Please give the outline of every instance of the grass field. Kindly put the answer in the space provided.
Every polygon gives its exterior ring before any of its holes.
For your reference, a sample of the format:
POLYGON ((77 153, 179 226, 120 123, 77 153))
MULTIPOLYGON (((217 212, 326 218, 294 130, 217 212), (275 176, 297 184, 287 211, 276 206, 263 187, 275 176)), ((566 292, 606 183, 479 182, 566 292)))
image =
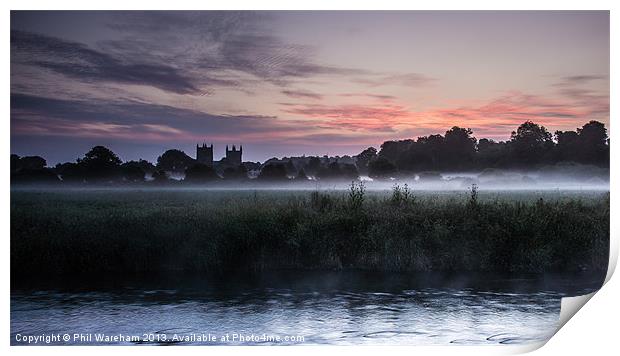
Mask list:
POLYGON ((273 269, 333 269, 352 268, 387 271, 490 271, 499 272, 606 271, 609 243, 609 193, 598 191, 495 192, 491 191, 429 192, 414 192, 403 187, 389 191, 367 191, 358 185, 347 191, 213 191, 193 189, 161 190, 60 190, 54 191, 12 190, 11 195, 11 271, 13 276, 25 277, 46 274, 70 275, 94 272, 197 271, 203 272, 254 271, 273 269))

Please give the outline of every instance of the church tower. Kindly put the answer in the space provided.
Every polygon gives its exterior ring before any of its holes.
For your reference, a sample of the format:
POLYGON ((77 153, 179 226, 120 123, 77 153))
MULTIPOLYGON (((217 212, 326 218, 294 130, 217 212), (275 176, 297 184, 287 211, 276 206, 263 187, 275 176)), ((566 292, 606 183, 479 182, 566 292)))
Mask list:
POLYGON ((231 166, 238 166, 242 164, 242 146, 240 146, 238 151, 235 145, 233 145, 231 150, 229 150, 228 144, 226 147, 226 163, 231 166))
POLYGON ((213 143, 209 146, 206 145, 206 143, 203 143, 202 146, 197 145, 196 148, 196 161, 199 163, 204 164, 211 167, 213 166, 213 143))

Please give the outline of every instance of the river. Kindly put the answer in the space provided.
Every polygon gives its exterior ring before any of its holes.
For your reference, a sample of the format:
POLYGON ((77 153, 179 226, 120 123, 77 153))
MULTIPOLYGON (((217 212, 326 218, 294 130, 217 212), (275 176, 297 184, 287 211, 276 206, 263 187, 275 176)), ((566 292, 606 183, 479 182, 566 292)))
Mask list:
MULTIPOLYGON (((523 344, 541 341, 550 337, 557 327, 561 297, 588 293, 600 287, 600 277, 577 275, 508 275, 419 273, 413 274, 373 273, 357 271, 325 272, 291 271, 257 275, 236 275, 205 277, 184 275, 96 276, 80 281, 52 281, 32 283, 13 283, 11 294, 11 345, 23 345, 30 335, 32 344, 35 336, 61 335, 59 340, 47 340, 54 345, 165 344, 192 345, 300 345, 317 344, 350 345, 372 344, 376 345, 523 344)), ((44 336, 36 344, 46 344, 44 336)))

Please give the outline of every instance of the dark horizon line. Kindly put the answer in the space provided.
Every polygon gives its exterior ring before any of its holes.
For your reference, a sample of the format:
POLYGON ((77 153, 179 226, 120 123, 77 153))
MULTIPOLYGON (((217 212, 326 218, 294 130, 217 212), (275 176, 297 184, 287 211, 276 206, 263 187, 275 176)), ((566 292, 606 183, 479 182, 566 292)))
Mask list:
MULTIPOLYGON (((420 136, 414 138, 392 139, 386 140, 381 143, 378 150, 374 145, 363 149, 358 153, 354 155, 344 154, 345 155, 311 154, 305 154, 298 156, 289 156, 285 155, 280 157, 274 156, 268 158, 263 161, 243 161, 250 163, 256 163, 263 164, 268 161, 273 159, 282 160, 286 158, 292 158, 315 157, 322 158, 326 157, 331 158, 344 158, 348 157, 353 158, 357 156, 366 149, 373 148, 379 152, 384 144, 393 142, 395 143, 408 141, 417 142, 423 138, 435 137, 440 136, 445 139, 445 134, 455 129, 462 129, 470 131, 470 137, 474 140, 476 151, 478 151, 478 145, 481 140, 486 140, 490 143, 499 144, 505 144, 511 142, 513 138, 505 140, 496 140, 484 137, 479 139, 475 137, 472 129, 454 125, 443 134, 439 133, 420 136)), ((523 125, 529 123, 537 125, 551 135, 551 141, 557 145, 557 133, 562 132, 573 132, 578 133, 579 127, 574 130, 566 130, 568 131, 557 130, 552 133, 548 131, 544 125, 537 124, 531 120, 527 120, 518 126, 517 129, 523 125)), ((211 140, 208 146, 206 140, 201 143, 196 143, 196 148, 203 147, 212 148, 216 147, 211 140)), ((157 162, 157 158, 152 162, 147 159, 139 158, 123 161, 124 162, 139 161, 143 160, 153 164, 157 162)), ((196 159, 188 154, 183 150, 178 148, 168 148, 159 156, 168 151, 177 150, 182 152, 191 158, 196 159)), ((602 124, 606 131, 608 130, 603 122, 596 120, 589 120, 580 127, 583 128, 586 124, 595 122, 602 124)), ((21 155, 14 153, 10 154, 22 157, 40 157, 48 161, 44 156, 38 155, 21 155)), ((79 157, 74 161, 59 162, 55 165, 66 163, 72 163, 80 159, 79 157)), ((236 149, 236 144, 230 145, 225 144, 227 152, 230 146, 236 149)), ((94 144, 91 148, 99 146, 105 147, 109 149, 106 145, 100 144, 94 144)), ((220 162, 226 158, 225 154, 220 160, 213 162, 220 162)), ((240 144, 237 152, 241 151, 243 144, 240 144)), ((512 131, 510 135, 515 134, 516 131, 512 131)), ((609 135, 606 136, 609 140, 609 135)))

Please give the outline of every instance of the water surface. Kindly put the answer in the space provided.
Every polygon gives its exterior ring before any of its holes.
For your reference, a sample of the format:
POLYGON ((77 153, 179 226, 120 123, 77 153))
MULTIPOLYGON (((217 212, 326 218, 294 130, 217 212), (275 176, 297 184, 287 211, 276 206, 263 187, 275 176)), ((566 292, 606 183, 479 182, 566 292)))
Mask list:
POLYGON ((224 276, 213 278, 182 275, 175 276, 105 277, 81 281, 38 283, 36 288, 29 286, 13 286, 11 296, 11 344, 19 345, 16 335, 71 334, 70 342, 60 341, 51 344, 81 345, 114 344, 246 345, 329 344, 339 345, 384 344, 424 345, 471 344, 524 344, 548 339, 556 329, 559 317, 561 297, 589 293, 600 286, 600 281, 591 276, 555 275, 500 276, 496 275, 394 274, 350 271, 346 272, 286 272, 257 276, 224 276), (73 341, 74 333, 133 336, 141 340, 96 341, 93 335, 91 340, 73 341))

